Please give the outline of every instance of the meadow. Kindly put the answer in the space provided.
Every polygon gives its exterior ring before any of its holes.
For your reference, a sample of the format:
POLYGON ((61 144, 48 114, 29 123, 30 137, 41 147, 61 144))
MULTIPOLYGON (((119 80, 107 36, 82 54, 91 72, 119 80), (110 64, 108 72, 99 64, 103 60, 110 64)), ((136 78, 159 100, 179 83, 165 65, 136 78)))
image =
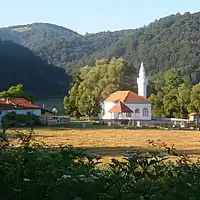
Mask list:
POLYGON ((101 156, 104 163, 109 161, 112 157, 120 158, 128 151, 143 150, 147 151, 158 150, 150 144, 149 145, 149 140, 152 140, 158 143, 166 143, 170 147, 174 146, 176 148, 177 152, 181 152, 189 155, 193 159, 197 159, 200 155, 200 132, 191 130, 173 130, 141 129, 132 130, 124 129, 110 129, 112 128, 104 129, 77 129, 55 128, 50 129, 47 128, 43 129, 38 129, 34 130, 34 138, 38 141, 43 142, 48 145, 55 146, 61 146, 66 145, 75 147, 86 148, 90 152, 99 154, 101 156))

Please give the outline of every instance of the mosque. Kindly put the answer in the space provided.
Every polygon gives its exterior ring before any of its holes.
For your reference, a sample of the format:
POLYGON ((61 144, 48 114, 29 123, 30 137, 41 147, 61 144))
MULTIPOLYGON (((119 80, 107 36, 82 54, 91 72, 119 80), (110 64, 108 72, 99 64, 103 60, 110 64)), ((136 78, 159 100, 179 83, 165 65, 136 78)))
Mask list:
POLYGON ((139 75, 137 79, 138 90, 138 94, 135 93, 131 91, 117 91, 109 95, 102 103, 102 111, 101 118, 103 121, 118 120, 127 120, 131 121, 135 120, 140 121, 146 121, 151 120, 151 116, 152 106, 151 102, 147 99, 147 94, 148 78, 146 75, 144 66, 142 61, 139 72, 139 75))

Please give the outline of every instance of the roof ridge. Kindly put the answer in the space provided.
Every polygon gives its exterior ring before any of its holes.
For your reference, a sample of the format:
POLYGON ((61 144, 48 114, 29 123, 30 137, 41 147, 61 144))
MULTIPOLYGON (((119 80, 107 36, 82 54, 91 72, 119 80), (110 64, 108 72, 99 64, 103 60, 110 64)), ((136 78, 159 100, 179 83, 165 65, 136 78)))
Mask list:
POLYGON ((129 95, 130 91, 129 89, 127 92, 126 90, 127 93, 123 101, 125 102, 129 95))

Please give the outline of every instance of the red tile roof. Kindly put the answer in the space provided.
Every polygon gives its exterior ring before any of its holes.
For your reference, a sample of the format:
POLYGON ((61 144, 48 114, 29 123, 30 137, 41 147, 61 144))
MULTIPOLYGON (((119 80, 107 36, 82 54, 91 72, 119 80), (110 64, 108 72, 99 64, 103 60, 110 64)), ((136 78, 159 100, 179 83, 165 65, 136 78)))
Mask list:
POLYGON ((133 111, 127 106, 122 102, 120 101, 110 109, 109 112, 116 113, 132 113, 133 111))
POLYGON ((23 98, 1 98, 0 101, 0 109, 39 109, 40 107, 35 105, 23 98))
POLYGON ((108 98, 103 101, 108 102, 113 102, 117 101, 126 102, 149 102, 149 103, 151 102, 147 99, 131 91, 117 91, 113 93, 108 97, 108 98))

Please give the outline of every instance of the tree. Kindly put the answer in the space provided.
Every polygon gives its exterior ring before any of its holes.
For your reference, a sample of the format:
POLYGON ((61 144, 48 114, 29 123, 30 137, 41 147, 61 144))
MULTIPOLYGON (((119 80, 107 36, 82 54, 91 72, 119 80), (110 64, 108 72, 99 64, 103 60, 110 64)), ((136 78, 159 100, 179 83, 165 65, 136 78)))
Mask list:
POLYGON ((0 92, 0 98, 24 98, 30 101, 31 100, 30 97, 29 98, 23 88, 23 85, 21 84, 19 84, 15 86, 11 86, 7 91, 4 91, 0 92))
POLYGON ((157 95, 153 94, 149 97, 149 99, 152 103, 153 107, 152 105, 152 115, 156 117, 165 117, 164 107, 163 100, 164 94, 162 92, 158 92, 158 94, 157 95))
POLYGON ((188 77, 184 77, 184 83, 179 86, 178 89, 178 102, 180 110, 179 111, 179 117, 182 118, 187 118, 189 113, 188 111, 190 103, 191 103, 191 95, 192 85, 190 84, 189 79, 188 77))
POLYGON ((165 80, 164 87, 164 93, 167 94, 173 89, 177 89, 181 83, 181 79, 180 76, 181 78, 180 72, 179 70, 172 68, 172 69, 167 71, 164 76, 164 82, 165 80))
POLYGON ((70 96, 65 96, 64 99, 64 103, 63 101, 65 111, 67 115, 74 116, 78 118, 82 115, 80 113, 77 106, 76 105, 77 100, 78 86, 76 83, 71 89, 69 95, 70 96))
POLYGON ((81 115, 86 116, 97 116, 100 112, 101 111, 100 102, 95 99, 95 98, 91 91, 86 91, 88 92, 84 92, 81 96, 80 98, 76 103, 76 104, 81 115))
POLYGON ((191 112, 198 112, 196 113, 200 114, 200 83, 198 84, 197 84, 192 87, 191 96, 191 102, 189 106, 188 107, 188 111, 191 112))
POLYGON ((171 89, 168 93, 164 95, 163 101, 164 107, 164 112, 166 116, 167 117, 171 117, 169 118, 175 117, 179 117, 180 107, 178 102, 177 93, 177 89, 173 88, 175 89, 171 89))
MULTIPOLYGON (((164 87, 159 86, 160 90, 157 94, 157 95, 152 94, 149 99, 152 101, 153 108, 152 109, 152 114, 155 116, 161 117, 162 116, 167 117, 186 118, 188 117, 188 113, 189 105, 191 101, 190 96, 192 86, 191 85, 190 80, 188 76, 184 76, 181 80, 181 75, 179 71, 175 69, 171 69, 164 74, 164 81, 163 83, 164 87)), ((162 82, 158 80, 159 84, 162 82)))
POLYGON ((121 89, 128 90, 135 87, 133 80, 127 79, 126 78, 128 75, 134 77, 135 75, 133 68, 131 73, 131 67, 135 68, 130 65, 125 61, 121 58, 116 59, 115 57, 110 60, 106 59, 98 60, 96 61, 96 65, 92 67, 88 66, 81 68, 79 72, 76 73, 76 76, 74 76, 73 84, 69 92, 69 99, 65 99, 65 106, 66 110, 70 111, 72 115, 74 115, 72 110, 76 110, 78 112, 82 115, 86 115, 90 116, 92 115, 96 115, 100 112, 100 108, 101 108, 99 103, 100 99, 105 98, 110 94, 121 89))

